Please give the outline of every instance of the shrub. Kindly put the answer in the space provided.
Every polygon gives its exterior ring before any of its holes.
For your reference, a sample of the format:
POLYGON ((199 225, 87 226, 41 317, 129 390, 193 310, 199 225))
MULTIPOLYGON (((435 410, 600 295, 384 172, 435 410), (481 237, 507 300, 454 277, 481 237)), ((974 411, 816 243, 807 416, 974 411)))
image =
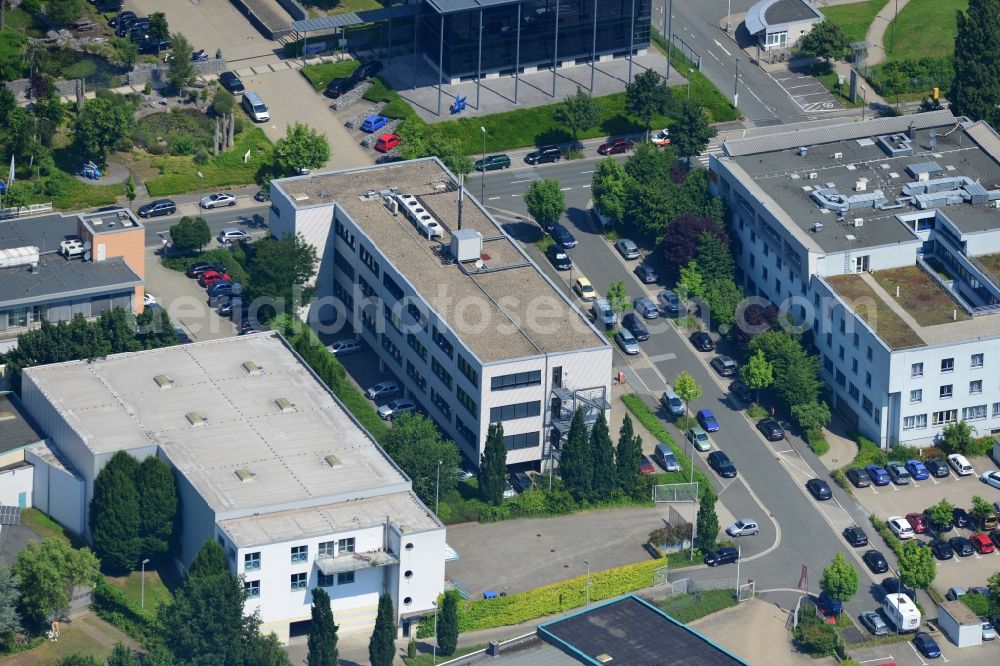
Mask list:
POLYGON ((244 285, 248 285, 248 276, 245 268, 237 258, 236 253, 223 248, 214 248, 191 256, 166 258, 161 262, 163 266, 171 270, 183 272, 196 263, 203 261, 221 263, 226 267, 226 271, 235 282, 239 282, 244 285))
POLYGON ((748 417, 752 419, 761 419, 767 417, 769 414, 766 408, 756 403, 754 403, 746 408, 745 412, 748 417))
POLYGON ((817 456, 823 455, 829 451, 830 446, 823 434, 822 430, 811 430, 806 433, 806 440, 809 447, 817 456))
POLYGON ((991 613, 991 605, 989 597, 982 595, 968 593, 959 598, 972 612, 978 616, 989 616, 991 613))
POLYGON ((202 165, 207 164, 210 159, 210 155, 207 149, 202 147, 197 150, 193 160, 195 164, 202 165))
POLYGON ((902 546, 901 542, 892 532, 883 521, 873 514, 869 515, 869 521, 878 534, 882 537, 886 544, 893 552, 898 554, 902 546))
POLYGON ((796 644, 806 653, 815 656, 821 656, 832 655, 837 651, 839 639, 835 627, 821 621, 814 615, 806 613, 798 626, 793 633, 796 644))
POLYGON ((191 155, 194 151, 194 142, 191 137, 182 135, 175 138, 171 147, 171 152, 175 155, 191 155))
POLYGON ((166 146, 158 142, 154 142, 146 146, 146 151, 152 155, 157 156, 164 155, 166 152, 166 146))
POLYGON ((984 437, 975 438, 966 448, 965 455, 970 456, 983 456, 987 455, 992 451, 993 441, 993 436, 982 436, 984 437))
POLYGON ((161 641, 163 628, 155 614, 142 608, 119 588, 102 580, 93 588, 93 605, 99 616, 139 641, 148 648, 161 641))

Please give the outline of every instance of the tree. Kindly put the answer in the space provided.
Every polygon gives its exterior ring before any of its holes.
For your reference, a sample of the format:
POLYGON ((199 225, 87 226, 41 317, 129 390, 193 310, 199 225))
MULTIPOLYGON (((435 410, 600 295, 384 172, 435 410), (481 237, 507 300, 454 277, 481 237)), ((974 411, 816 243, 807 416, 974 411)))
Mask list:
POLYGON ((992 505, 980 496, 976 495, 971 498, 972 505, 970 515, 978 526, 982 527, 987 518, 994 513, 992 505))
POLYGON ((124 186, 124 194, 129 203, 130 210, 132 205, 137 196, 137 192, 136 183, 134 177, 130 175, 124 186))
POLYGON ((672 148, 662 149, 650 143, 644 142, 637 145, 634 151, 625 161, 624 168, 626 173, 634 182, 663 189, 669 189, 669 186, 674 184, 671 180, 671 170, 675 164, 675 155, 672 148))
MULTIPOLYGON (((647 136, 651 128, 652 120, 657 116, 662 116, 669 112, 674 102, 672 93, 665 80, 655 70, 649 69, 635 76, 632 81, 626 85, 626 112, 641 120, 647 136)), ((673 128, 671 128, 671 137, 673 137, 673 128)))
POLYGON ((456 648, 459 633, 458 614, 458 601, 455 592, 446 592, 443 596, 443 600, 440 615, 437 622, 437 645, 440 653, 445 656, 453 654, 456 648))
POLYGON ((119 642, 115 644, 113 650, 105 662, 105 666, 142 666, 142 662, 135 652, 127 646, 119 642))
POLYGON ((929 508, 928 516, 931 523, 937 526, 947 526, 951 523, 953 516, 954 505, 944 499, 929 508))
POLYGON ((450 493, 457 486, 459 461, 458 450, 454 443, 443 438, 439 430, 429 418, 417 413, 404 413, 393 419, 393 425, 381 442, 387 453, 402 469, 411 478, 414 492, 428 505, 433 505, 438 496, 450 493))
POLYGON ((674 383, 673 390, 685 403, 685 413, 687 414, 690 402, 700 397, 702 390, 690 373, 686 371, 681 371, 676 377, 674 383))
POLYGON ((709 120, 701 106, 689 100, 685 100, 680 103, 680 107, 675 121, 671 128, 671 136, 672 144, 677 150, 680 155, 686 159, 689 167, 691 157, 700 153, 706 148, 710 140, 717 135, 717 130, 709 124, 709 120))
POLYGON ((131 108, 126 104, 104 97, 99 97, 86 101, 74 124, 74 133, 78 146, 86 155, 99 160, 103 163, 107 150, 114 150, 123 145, 132 131, 133 117, 131 108))
POLYGON ((192 85, 196 78, 197 72, 192 61, 193 48, 183 34, 175 33, 171 37, 172 49, 172 57, 168 65, 167 78, 172 90, 179 93, 184 88, 192 85))
POLYGON ((94 482, 93 496, 90 505, 89 523, 94 549, 106 570, 117 573, 125 573, 131 571, 139 561, 143 543, 139 537, 140 519, 139 493, 136 488, 136 480, 139 464, 134 457, 123 451, 117 451, 98 474, 94 482))
POLYGON ((149 558, 160 558, 169 554, 173 542, 178 519, 178 497, 175 477, 171 467, 154 455, 146 457, 140 464, 135 477, 140 503, 140 522, 138 535, 142 544, 142 555, 149 558))
POLYGON ((201 217, 183 216, 178 223, 171 226, 169 230, 172 246, 180 252, 199 252, 211 241, 212 236, 211 231, 206 221, 201 217))
POLYGON ((1000 62, 1000 51, 997 47, 1000 42, 1000 24, 995 20, 1000 14, 1000 0, 970 0, 966 12, 957 12, 957 31, 953 61, 954 75, 948 95, 953 112, 968 116, 974 120, 984 120, 994 127, 1000 126, 1000 82, 996 75, 1000 62))
POLYGON ((328 593, 321 587, 317 587, 312 591, 313 599, 311 610, 311 622, 308 640, 308 649, 307 666, 338 666, 339 658, 337 647, 337 632, 338 628, 335 623, 328 593))
POLYGON ((506 449, 503 443, 503 428, 502 423, 494 423, 489 426, 488 433, 478 471, 478 485, 480 494, 484 502, 498 507, 502 502, 507 477, 506 458, 506 449))
POLYGON ((369 642, 369 656, 371 666, 391 666, 395 655, 395 648, 396 626, 395 615, 391 596, 387 593, 382 593, 379 598, 378 609, 374 629, 369 642))
POLYGON ((77 549, 55 538, 49 538, 40 542, 30 541, 19 551, 12 571, 17 578, 20 595, 20 610, 22 619, 30 626, 37 629, 45 627, 49 619, 63 612, 69 604, 73 588, 78 585, 94 585, 100 578, 100 563, 88 548, 77 549))
POLYGON ((264 635, 258 632, 249 636, 245 650, 244 666, 293 666, 284 647, 274 632, 264 635))
POLYGON ((83 0, 46 0, 45 5, 45 13, 52 21, 60 25, 68 25, 73 23, 79 19, 83 11, 83 0))
POLYGON ((21 618, 18 608, 20 593, 18 586, 19 582, 11 567, 0 564, 0 648, 8 648, 13 645, 16 633, 21 630, 21 618))
POLYGON ((574 146, 578 141, 578 133, 589 129, 597 125, 600 120, 600 110, 598 105, 591 95, 586 92, 578 85, 575 94, 566 97, 553 111, 553 120, 571 130, 574 146))
POLYGON ((756 391, 757 395, 757 400, 759 403, 759 391, 771 385, 773 380, 773 367, 766 359, 762 351, 758 349, 740 369, 740 378, 748 388, 756 391))
POLYGON ((773 388, 779 398, 791 407, 818 401, 823 383, 819 378, 819 357, 807 353, 798 339, 785 331, 779 330, 771 330, 755 335, 748 346, 751 355, 760 350, 773 369, 773 388))
POLYGON ((837 552, 830 565, 823 570, 820 582, 821 589, 832 600, 843 602, 848 601, 857 593, 859 580, 857 571, 853 565, 846 560, 842 552, 837 552))
POLYGON ((591 189, 595 204, 601 212, 616 221, 620 221, 624 217, 625 211, 627 191, 627 175, 622 165, 612 157, 608 157, 597 162, 592 180, 592 185, 591 189))
POLYGON ((213 113, 217 116, 223 116, 227 115, 234 110, 236 105, 235 98, 230 92, 221 88, 213 95, 212 108, 213 113))
POLYGON ((560 468, 564 484, 578 502, 582 502, 591 495, 593 476, 593 461, 582 409, 578 408, 574 414, 567 437, 567 441, 562 450, 560 460, 560 468))
POLYGON ((677 285, 680 297, 684 299, 695 297, 700 297, 704 295, 704 282, 699 264, 696 260, 692 259, 687 265, 680 270, 677 285))
POLYGON ((715 495, 709 486, 699 491, 699 506, 696 519, 696 531, 697 547, 704 553, 714 549, 720 527, 715 508, 715 495))
POLYGON ((799 44, 800 53, 807 56, 822 58, 826 61, 843 58, 849 47, 849 39, 837 23, 827 19, 812 26, 811 31, 801 38, 799 44))
POLYGON ((610 283, 607 293, 607 299, 613 311, 617 313, 623 313, 629 311, 632 307, 624 280, 610 283))
POLYGON ((258 240, 252 244, 253 260, 250 264, 248 273, 250 285, 248 290, 252 298, 271 298, 275 308, 278 312, 291 312, 298 308, 300 304, 309 300, 313 289, 305 287, 315 276, 319 260, 314 246, 306 241, 301 235, 287 235, 279 239, 271 237, 258 240))
POLYGON ((704 234, 699 238, 694 258, 697 262, 705 282, 710 284, 714 282, 725 280, 731 280, 734 274, 734 262, 728 244, 721 241, 717 235, 709 232, 704 234))
POLYGON ((812 401, 791 406, 791 413, 793 417, 805 433, 813 432, 817 433, 829 423, 832 417, 829 407, 825 401, 812 401))
POLYGON ((558 221, 565 209, 565 194, 561 191, 559 181, 552 179, 533 180, 524 196, 525 204, 529 213, 544 229, 548 229, 558 221))
POLYGON ((610 499, 616 486, 616 471, 613 446, 607 421, 603 411, 600 411, 597 420, 591 430, 590 441, 593 475, 591 483, 592 493, 591 497, 595 501, 605 501, 610 499))
POLYGON ((987 582, 987 588, 992 596, 996 597, 1000 597, 1000 572, 997 572, 990 575, 987 582))
POLYGON ((707 281, 702 294, 709 307, 710 323, 715 326, 721 331, 735 323, 736 315, 736 310, 745 297, 743 290, 737 285, 732 277, 707 281))
POLYGON ((401 139, 399 147, 400 156, 404 159, 416 159, 431 156, 437 156, 447 168, 456 174, 469 174, 473 168, 473 161, 464 151, 461 145, 452 133, 442 131, 419 120, 405 120, 400 126, 397 132, 401 139))
POLYGON ((149 17, 150 22, 147 31, 148 38, 152 41, 160 41, 169 39, 170 33, 166 17, 163 12, 153 12, 149 17))
POLYGON ((633 425, 630 417, 626 412, 620 430, 615 455, 616 476, 618 487, 625 496, 635 497, 637 490, 640 486, 640 472, 639 468, 642 452, 642 438, 634 434, 633 425))
POLYGON ((723 246, 728 247, 730 242, 724 227, 717 221, 708 217, 702 217, 689 213, 684 213, 676 218, 669 227, 670 233, 665 236, 663 244, 663 252, 668 270, 673 274, 677 274, 690 260, 694 259, 703 235, 709 234, 717 238, 723 246))
POLYGON ((323 167, 330 158, 330 146, 326 137, 304 123, 296 122, 286 128, 286 136, 276 142, 274 150, 274 166, 276 173, 283 175, 298 175, 305 169, 311 170, 323 167))
POLYGON ((77 654, 72 654, 63 658, 57 662, 57 666, 101 666, 101 662, 89 655, 77 654))
POLYGON ((925 589, 929 587, 936 577, 936 564, 930 549, 915 540, 906 540, 902 545, 897 555, 901 583, 904 587, 925 589))
POLYGON ((187 573, 189 581, 193 579, 219 575, 230 574, 224 551, 216 541, 207 540, 192 560, 187 573))
POLYGON ((964 453, 968 451, 973 442, 972 429, 964 419, 959 421, 950 423, 944 427, 942 431, 939 446, 943 452, 947 454, 964 453))

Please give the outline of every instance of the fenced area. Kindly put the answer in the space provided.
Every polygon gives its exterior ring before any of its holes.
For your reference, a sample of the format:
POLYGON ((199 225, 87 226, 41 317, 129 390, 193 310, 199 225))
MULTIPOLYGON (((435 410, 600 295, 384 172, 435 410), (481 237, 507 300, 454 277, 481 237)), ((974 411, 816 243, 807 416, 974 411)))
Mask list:
POLYGON ((695 502, 698 498, 698 482, 691 483, 661 484, 653 486, 652 498, 654 502, 695 502))

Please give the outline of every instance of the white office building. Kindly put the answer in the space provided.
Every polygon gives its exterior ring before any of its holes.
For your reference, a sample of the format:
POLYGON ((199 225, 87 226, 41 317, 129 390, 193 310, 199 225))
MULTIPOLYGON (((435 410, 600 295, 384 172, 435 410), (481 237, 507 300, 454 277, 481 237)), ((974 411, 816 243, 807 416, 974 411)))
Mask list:
POLYGON ((321 330, 339 330, 339 337, 351 337, 351 328, 378 355, 380 370, 395 377, 406 392, 460 448, 466 458, 478 466, 490 422, 503 422, 508 464, 539 466, 561 439, 576 408, 583 407, 588 420, 609 409, 612 351, 609 342, 553 283, 477 201, 466 192, 460 205, 458 181, 435 157, 413 161, 275 180, 271 185, 270 227, 274 235, 300 234, 316 248, 321 261, 316 283, 318 300, 310 307, 309 322, 321 330))
POLYGON ((390 592, 400 620, 427 613, 444 587, 445 528, 412 491, 410 481, 278 333, 257 334, 25 369, 21 394, 26 409, 50 439, 26 451, 26 460, 34 466, 33 504, 78 534, 87 535, 87 512, 96 475, 114 453, 125 450, 140 459, 155 454, 176 469, 181 511, 179 565, 186 567, 207 539, 216 539, 224 549, 232 572, 244 577, 247 613, 260 612, 264 632, 275 631, 282 640, 307 629, 313 590, 321 586, 328 591, 341 634, 372 631, 379 593, 390 592))
POLYGON ((791 126, 787 132, 725 142, 724 153, 710 160, 712 184, 732 210, 732 230, 742 247, 738 265, 746 290, 790 311, 811 332, 837 410, 864 435, 887 447, 895 444, 926 445, 934 441, 946 424, 965 419, 980 435, 1000 432, 1000 165, 1000 136, 985 123, 956 119, 948 110, 827 126, 791 126))

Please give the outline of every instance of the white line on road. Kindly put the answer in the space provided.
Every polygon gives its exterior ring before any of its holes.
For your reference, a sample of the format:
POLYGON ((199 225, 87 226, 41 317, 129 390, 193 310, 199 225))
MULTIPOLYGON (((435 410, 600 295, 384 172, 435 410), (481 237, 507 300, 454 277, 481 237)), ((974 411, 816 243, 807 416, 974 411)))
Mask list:
POLYGON ((563 191, 567 191, 572 189, 572 187, 563 187, 565 188, 560 188, 562 192, 563 191))
POLYGON ((912 642, 907 643, 911 648, 918 659, 923 666, 928 666, 927 662, 923 659, 917 650, 912 642))
POLYGON ((891 654, 886 657, 879 658, 867 660, 857 662, 861 664, 877 662, 883 662, 887 660, 891 661, 893 658, 891 654))
POLYGON ((585 184, 580 186, 582 187, 580 188, 588 188, 592 186, 589 184, 585 184))
POLYGON ((721 65, 721 59, 712 52, 709 50, 708 49, 707 53, 717 60, 721 65))
POLYGON ((790 453, 794 452, 794 449, 789 449, 787 450, 778 451, 775 453, 780 454, 790 453))
POLYGON ((499 196, 495 196, 493 197, 488 197, 488 200, 497 200, 501 198, 499 196))
POLYGON ((535 179, 524 179, 522 180, 512 181, 508 184, 516 184, 521 183, 530 182, 535 179))
POLYGON ((514 197, 518 197, 522 195, 515 193, 510 195, 510 196, 514 197))
POLYGON ((648 362, 655 363, 663 361, 673 360, 677 358, 676 354, 672 353, 667 353, 648 357, 648 362))
POLYGON ((593 170, 589 170, 587 171, 581 171, 580 174, 587 174, 594 173, 594 171, 593 170))
POLYGON ((713 39, 713 41, 722 51, 726 53, 726 55, 731 57, 732 54, 727 50, 722 45, 718 40, 713 39))

